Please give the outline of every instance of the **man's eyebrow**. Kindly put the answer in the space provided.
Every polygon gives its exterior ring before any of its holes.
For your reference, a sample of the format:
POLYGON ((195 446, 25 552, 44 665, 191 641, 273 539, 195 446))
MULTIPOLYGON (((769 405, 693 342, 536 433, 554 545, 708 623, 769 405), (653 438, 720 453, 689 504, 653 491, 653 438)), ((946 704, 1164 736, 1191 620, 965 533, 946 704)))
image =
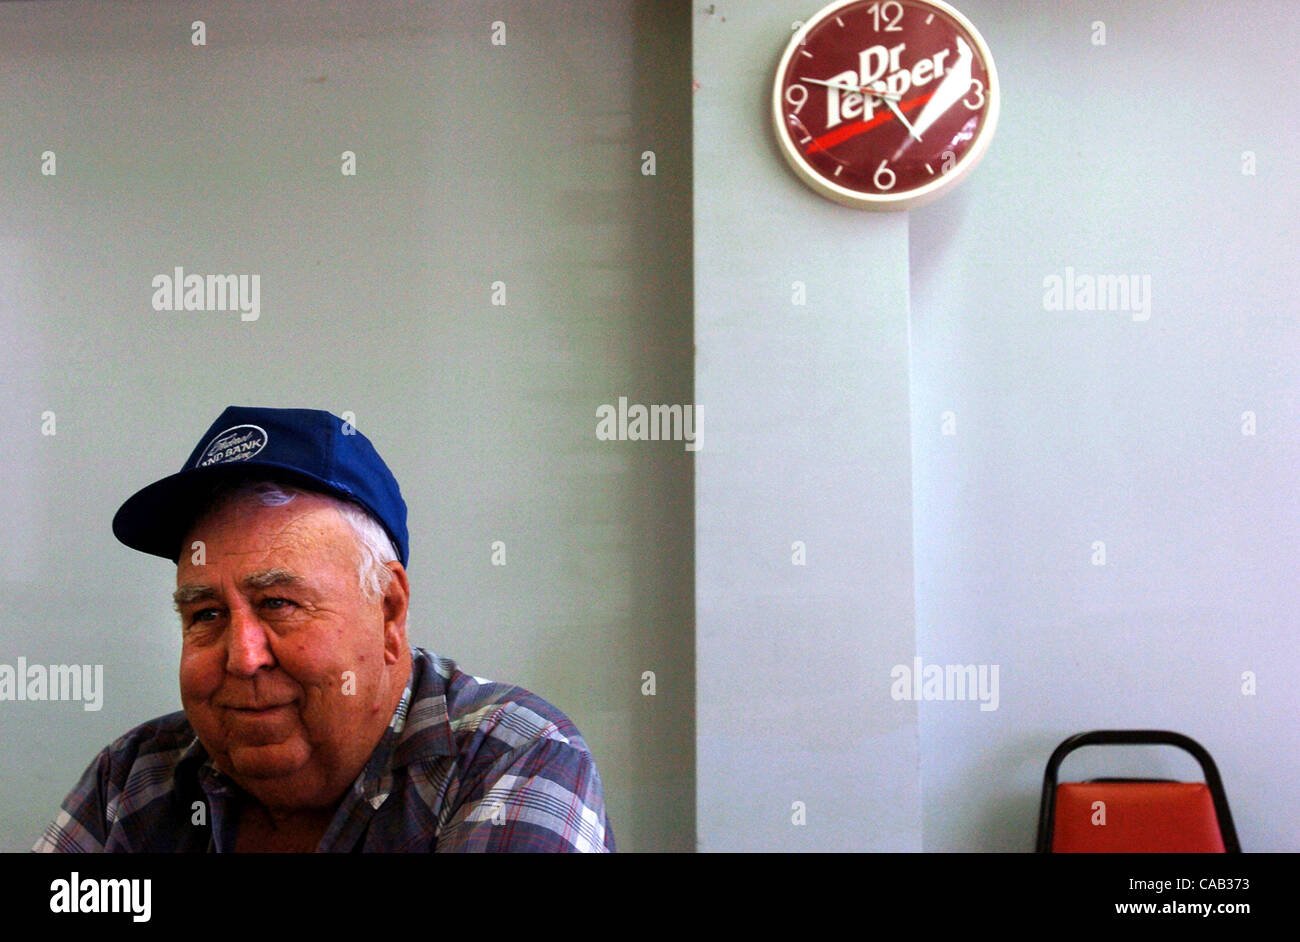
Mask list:
MULTIPOLYGON (((240 579, 241 588, 257 590, 278 586, 303 587, 306 581, 300 576, 288 570, 280 568, 272 568, 251 573, 240 579)), ((174 605, 179 609, 183 605, 216 599, 218 595, 212 586, 200 583, 191 583, 179 586, 173 594, 174 605)))
POLYGON ((211 586, 191 583, 179 586, 173 594, 174 605, 179 609, 183 605, 202 600, 209 600, 215 598, 215 592, 211 586))

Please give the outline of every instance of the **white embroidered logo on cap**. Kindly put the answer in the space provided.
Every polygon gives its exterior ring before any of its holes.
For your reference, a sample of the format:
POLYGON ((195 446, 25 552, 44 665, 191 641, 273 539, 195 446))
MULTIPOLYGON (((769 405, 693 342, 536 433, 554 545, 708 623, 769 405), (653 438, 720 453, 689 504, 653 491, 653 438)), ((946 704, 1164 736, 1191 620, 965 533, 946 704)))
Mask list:
POLYGON ((196 462, 196 467, 200 468, 219 463, 227 463, 246 460, 260 452, 267 444, 268 436, 265 430, 255 425, 239 425, 219 433, 207 447, 196 462))

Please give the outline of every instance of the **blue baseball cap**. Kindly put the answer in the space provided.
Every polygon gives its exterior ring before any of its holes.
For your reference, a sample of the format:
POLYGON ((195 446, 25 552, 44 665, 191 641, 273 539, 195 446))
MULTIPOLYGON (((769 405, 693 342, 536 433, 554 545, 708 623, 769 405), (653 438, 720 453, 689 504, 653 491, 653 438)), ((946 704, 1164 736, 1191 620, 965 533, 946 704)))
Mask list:
POLYGON ((404 567, 409 557, 407 510, 396 479, 368 439, 352 425, 324 410, 227 407, 204 435, 179 472, 147 486, 127 499, 114 516, 111 529, 118 540, 131 548, 178 562, 183 538, 205 500, 222 478, 265 471, 267 478, 359 503, 382 525, 392 539, 404 567))

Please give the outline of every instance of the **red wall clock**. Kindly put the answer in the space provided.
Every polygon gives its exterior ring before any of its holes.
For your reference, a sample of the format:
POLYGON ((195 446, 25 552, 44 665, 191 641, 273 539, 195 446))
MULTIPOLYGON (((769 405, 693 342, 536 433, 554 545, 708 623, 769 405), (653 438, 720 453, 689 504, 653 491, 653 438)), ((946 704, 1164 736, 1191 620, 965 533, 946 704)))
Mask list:
POLYGON ((985 153, 998 121, 1000 90, 992 56, 976 28, 954 8, 938 0, 841 0, 822 9, 794 34, 777 67, 772 100, 775 128, 780 150, 798 176, 821 195, 848 206, 880 210, 909 209, 933 200, 963 179, 985 153))

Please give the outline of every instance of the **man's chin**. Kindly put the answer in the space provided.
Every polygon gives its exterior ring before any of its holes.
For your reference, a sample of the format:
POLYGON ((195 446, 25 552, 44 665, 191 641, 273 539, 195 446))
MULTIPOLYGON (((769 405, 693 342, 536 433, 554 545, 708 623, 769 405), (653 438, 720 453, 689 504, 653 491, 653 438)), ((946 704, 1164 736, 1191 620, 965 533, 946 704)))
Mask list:
POLYGON ((283 743, 230 746, 227 753, 230 768, 229 772, 237 781, 246 780, 269 783, 278 780, 286 781, 298 773, 307 765, 311 753, 306 744, 299 741, 291 740, 283 743))
POLYGON ((242 789, 267 808, 287 810, 326 809, 339 800, 340 794, 331 792, 327 782, 314 763, 310 762, 310 750, 301 742, 296 749, 287 744, 272 747, 236 748, 229 751, 227 762, 229 770, 223 769, 242 789))

